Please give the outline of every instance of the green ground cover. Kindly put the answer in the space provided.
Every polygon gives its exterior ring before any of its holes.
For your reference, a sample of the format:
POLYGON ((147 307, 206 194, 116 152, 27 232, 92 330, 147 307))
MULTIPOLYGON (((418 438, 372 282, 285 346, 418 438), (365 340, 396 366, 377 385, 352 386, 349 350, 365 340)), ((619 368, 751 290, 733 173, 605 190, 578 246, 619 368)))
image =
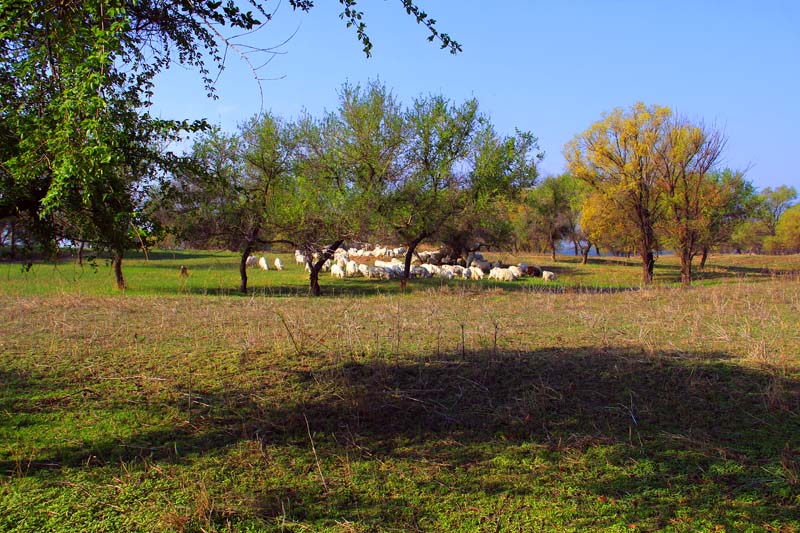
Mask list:
POLYGON ((252 271, 252 294, 237 296, 236 257, 212 252, 160 253, 126 262, 129 291, 114 292, 111 269, 52 265, 0 265, 0 531, 800 531, 800 283, 796 274, 798 258, 714 256, 696 288, 673 288, 678 269, 668 256, 660 259, 656 287, 638 290, 638 263, 604 258, 584 267, 566 256, 553 265, 544 258, 524 258, 559 271, 558 286, 531 279, 513 284, 427 281, 400 295, 394 282, 323 279, 326 298, 306 298, 304 273, 284 255, 285 273, 252 271), (189 279, 178 276, 181 263, 189 266, 189 279))

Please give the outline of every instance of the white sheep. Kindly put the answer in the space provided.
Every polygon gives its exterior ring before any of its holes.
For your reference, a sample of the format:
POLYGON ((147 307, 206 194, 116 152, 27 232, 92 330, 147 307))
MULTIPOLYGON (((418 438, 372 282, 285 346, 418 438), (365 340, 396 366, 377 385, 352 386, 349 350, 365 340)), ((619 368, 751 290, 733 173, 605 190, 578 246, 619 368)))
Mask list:
POLYGON ((246 260, 246 267, 253 267, 257 266, 258 262, 258 258, 255 256, 248 256, 246 260))
POLYGON ((295 253, 295 260, 297 264, 306 264, 307 260, 305 256, 298 250, 296 250, 295 253))
POLYGON ((355 261, 351 260, 346 263, 345 268, 345 272, 347 277, 355 277, 360 274, 359 265, 355 261))
POLYGON ((550 271, 543 270, 542 273, 542 278, 546 281, 555 281, 556 279, 556 274, 550 271))
POLYGON ((269 270, 266 258, 262 255, 258 260, 258 264, 261 269, 265 271, 269 270))
POLYGON ((389 275, 382 268, 369 265, 363 265, 366 267, 363 272, 364 276, 369 279, 388 279, 389 275))
POLYGON ((495 267, 491 269, 489 275, 489 279, 495 279, 501 281, 513 281, 516 279, 514 275, 511 270, 505 268, 495 267))
POLYGON ((429 278, 433 275, 426 269, 420 266, 416 266, 411 269, 410 275, 414 278, 429 278))
POLYGON ((484 272, 480 267, 476 266, 470 266, 469 269, 471 273, 471 279, 483 279, 485 274, 484 273, 484 272))
POLYGON ((278 257, 276 257, 274 261, 274 265, 276 270, 281 271, 283 270, 283 267, 281 259, 278 257))
POLYGON ((344 278, 345 276, 345 271, 340 267, 338 263, 331 265, 331 275, 336 278, 344 278))
POLYGON ((515 278, 519 278, 523 277, 523 275, 522 271, 518 266, 512 265, 507 268, 511 271, 515 278))

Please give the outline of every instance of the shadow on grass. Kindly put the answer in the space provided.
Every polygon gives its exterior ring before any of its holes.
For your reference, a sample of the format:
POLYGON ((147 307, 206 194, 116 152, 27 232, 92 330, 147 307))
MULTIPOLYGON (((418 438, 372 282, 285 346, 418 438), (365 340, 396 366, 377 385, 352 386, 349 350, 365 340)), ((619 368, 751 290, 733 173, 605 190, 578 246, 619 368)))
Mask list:
MULTIPOLYGON (((644 513, 659 527, 668 527, 679 501, 690 514, 717 511, 726 516, 740 513, 731 501, 741 496, 762 502, 746 512, 752 524, 787 523, 797 519, 800 436, 800 382, 775 372, 744 368, 724 353, 677 353, 662 351, 649 354, 621 347, 602 349, 589 347, 573 350, 551 349, 517 353, 468 352, 464 354, 431 354, 395 362, 352 360, 316 370, 288 369, 245 388, 195 390, 178 383, 170 401, 149 408, 172 413, 183 410, 187 421, 172 427, 141 431, 126 439, 109 439, 41 451, 27 466, 25 474, 57 479, 66 467, 78 469, 138 460, 184 464, 246 440, 308 452, 310 434, 314 434, 323 460, 345 454, 367 460, 412 460, 481 472, 493 481, 459 489, 468 492, 527 495, 536 487, 521 481, 531 473, 523 467, 512 476, 496 476, 491 462, 496 456, 511 457, 521 465, 535 452, 547 458, 555 472, 565 469, 565 460, 584 462, 603 449, 598 465, 613 465, 606 474, 583 481, 580 490, 594 498, 618 498, 633 503, 616 518, 633 522, 644 513), (637 474, 628 467, 648 463, 648 471, 637 474), (723 471, 733 463, 738 467, 733 474, 723 471)), ((21 375, 3 377, 13 398, 35 383, 21 375)), ((260 513, 269 516, 277 500, 267 495, 260 513)), ((13 474, 18 465, 5 461, 0 470, 13 474)), ((341 512, 355 504, 365 508, 364 501, 342 505, 341 512)), ((304 489, 289 486, 279 489, 285 493, 304 489)), ((320 494, 306 494, 300 500, 321 498, 320 494)), ((3 406, 24 411, 24 404, 3 406)), ((37 408, 63 408, 57 404, 37 408)))

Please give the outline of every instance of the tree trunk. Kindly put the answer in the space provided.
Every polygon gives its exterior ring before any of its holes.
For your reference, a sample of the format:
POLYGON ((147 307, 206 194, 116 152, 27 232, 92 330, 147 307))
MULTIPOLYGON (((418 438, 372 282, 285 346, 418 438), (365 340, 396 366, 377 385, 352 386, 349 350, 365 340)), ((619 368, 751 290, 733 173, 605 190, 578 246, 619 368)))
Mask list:
POLYGON ((336 250, 345 241, 341 238, 326 248, 315 263, 310 263, 309 283, 310 293, 313 296, 321 296, 321 289, 319 283, 319 274, 326 261, 332 257, 336 250))
POLYGON ((680 256, 681 268, 680 266, 681 278, 681 283, 683 287, 688 287, 691 285, 692 269, 692 262, 693 254, 688 250, 681 250, 680 256))
POLYGON ((588 256, 590 252, 592 245, 590 242, 586 247, 581 249, 582 257, 582 264, 585 265, 588 263, 588 256))
POLYGON ((243 251, 240 260, 239 270, 240 274, 240 285, 239 290, 242 294, 246 294, 247 292, 248 279, 247 274, 247 260, 251 253, 253 249, 252 244, 248 244, 243 251))
POLYGON ((596 254, 599 258, 601 255, 601 253, 599 249, 599 245, 595 243, 594 247, 595 247, 596 254))
POLYGON ((309 279, 310 285, 310 294, 313 296, 321 296, 321 289, 319 283, 319 273, 321 266, 318 267, 316 263, 315 264, 311 264, 310 269, 309 279))
POLYGON ((654 255, 651 249, 647 248, 643 248, 640 252, 640 255, 642 259, 642 264, 643 268, 642 275, 642 280, 643 284, 648 285, 652 283, 653 279, 654 264, 655 262, 654 255))
POLYGON ((409 243, 407 243, 407 250, 405 258, 403 274, 401 278, 401 289, 406 289, 410 276, 410 271, 412 258, 417 246, 418 246, 425 237, 425 235, 420 235, 409 243))
POLYGON ((78 262, 79 266, 83 267, 83 254, 85 243, 85 241, 81 241, 78 253, 78 262))
POLYGON ((709 247, 707 246, 703 246, 702 251, 700 266, 701 269, 704 269, 709 253, 709 247))
POLYGON ((15 229, 15 225, 12 220, 10 223, 10 257, 12 260, 16 259, 16 242, 15 229))
POLYGON ((116 282, 117 289, 124 290, 126 286, 122 271, 122 264, 124 252, 125 251, 119 250, 113 252, 112 260, 112 264, 114 271, 116 282))
POLYGON ((579 247, 578 242, 577 240, 573 240, 574 251, 574 255, 577 256, 579 255, 579 247))
POLYGON ((548 239, 549 248, 551 253, 551 259, 554 263, 556 260, 556 249, 555 240, 550 236, 548 239))

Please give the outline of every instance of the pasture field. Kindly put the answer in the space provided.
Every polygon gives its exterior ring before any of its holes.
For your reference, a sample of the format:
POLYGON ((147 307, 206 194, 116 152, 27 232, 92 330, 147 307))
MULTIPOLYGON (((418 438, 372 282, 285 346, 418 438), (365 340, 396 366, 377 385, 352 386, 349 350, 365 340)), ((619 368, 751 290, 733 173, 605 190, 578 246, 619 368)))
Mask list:
POLYGON ((571 258, 522 257, 559 273, 555 285, 533 278, 511 284, 414 279, 411 291, 400 293, 397 282, 322 278, 323 298, 309 298, 303 271, 284 254, 285 272, 251 271, 251 294, 238 295, 237 257, 223 252, 161 252, 125 261, 128 291, 115 291, 109 266, 39 265, 0 264, 0 531, 207 531, 494 531, 800 531, 800 257, 712 256, 694 288, 681 290, 676 259, 666 256, 657 262, 655 287, 640 289, 638 261, 598 257, 584 267, 571 258), (190 268, 188 279, 177 274, 182 263, 190 268))

